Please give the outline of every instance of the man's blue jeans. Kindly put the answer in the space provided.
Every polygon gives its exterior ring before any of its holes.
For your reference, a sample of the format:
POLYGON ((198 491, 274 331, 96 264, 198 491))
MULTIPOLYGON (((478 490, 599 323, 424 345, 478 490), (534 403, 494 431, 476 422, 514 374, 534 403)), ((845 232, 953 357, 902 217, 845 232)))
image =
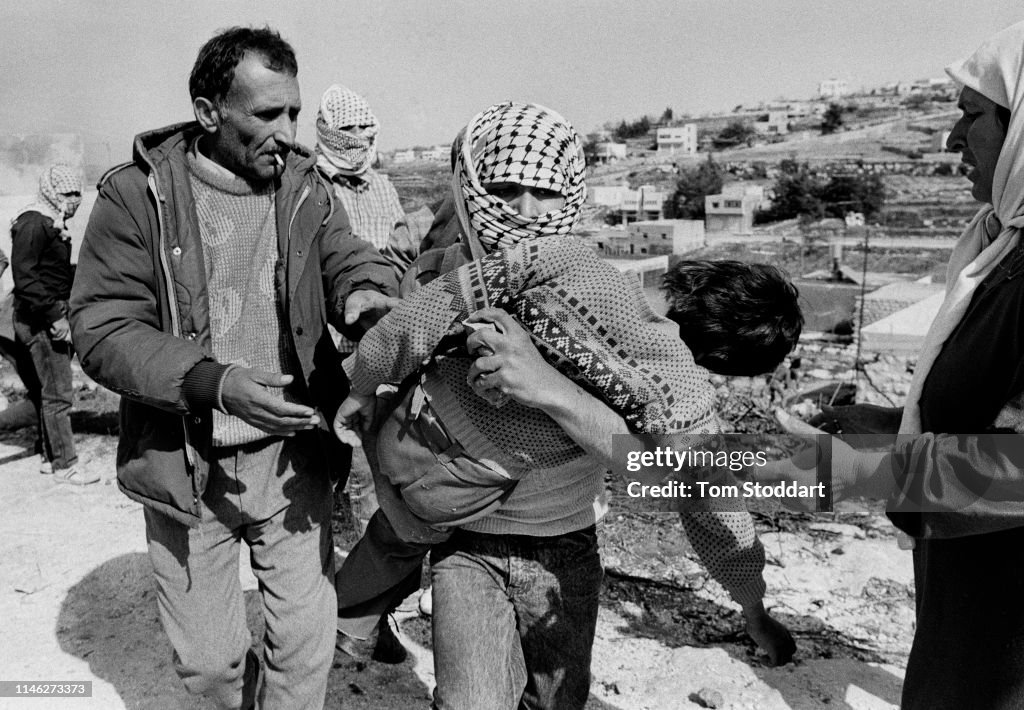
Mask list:
POLYGON ((73 391, 71 365, 72 349, 68 342, 51 340, 47 328, 37 329, 15 316, 13 324, 17 341, 24 344, 28 349, 37 375, 41 384, 39 416, 39 430, 42 443, 42 457, 53 464, 54 469, 65 469, 74 465, 77 461, 70 415, 73 403, 73 391))
POLYGON ((433 636, 436 682, 433 706, 439 710, 517 710, 582 710, 589 696, 591 653, 595 632, 602 575, 595 528, 552 537, 480 534, 459 530, 431 551, 433 594, 433 636))

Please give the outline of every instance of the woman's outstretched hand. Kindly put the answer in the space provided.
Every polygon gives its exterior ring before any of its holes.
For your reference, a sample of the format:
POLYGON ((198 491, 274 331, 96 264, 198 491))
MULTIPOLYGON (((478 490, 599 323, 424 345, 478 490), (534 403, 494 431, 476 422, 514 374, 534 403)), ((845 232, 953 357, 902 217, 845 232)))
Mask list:
MULTIPOLYGON (((808 445, 789 458, 770 462, 753 470, 751 474, 756 480, 764 482, 794 482, 801 485, 814 486, 822 474, 830 477, 833 502, 859 496, 886 498, 892 490, 893 482, 886 451, 858 451, 838 437, 831 436, 778 408, 773 413, 781 431, 804 441, 808 445), (819 474, 820 464, 827 466, 827 470, 819 474), (828 450, 827 460, 822 461, 827 446, 828 450)), ((799 499, 787 498, 783 502, 792 508, 809 511, 814 510, 812 499, 799 499)))

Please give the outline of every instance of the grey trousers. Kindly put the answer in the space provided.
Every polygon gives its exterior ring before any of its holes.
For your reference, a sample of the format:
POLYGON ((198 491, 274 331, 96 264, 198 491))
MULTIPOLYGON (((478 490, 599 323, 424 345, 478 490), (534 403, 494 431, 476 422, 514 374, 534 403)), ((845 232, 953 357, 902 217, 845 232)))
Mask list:
MULTIPOLYGON (((209 696, 222 708, 241 708, 246 676, 246 654, 251 644, 237 564, 242 540, 249 546, 252 568, 260 583, 266 627, 264 655, 265 680, 259 700, 260 707, 317 710, 323 708, 334 650, 336 603, 330 521, 332 501, 329 476, 317 437, 300 435, 290 439, 266 439, 246 446, 215 449, 200 525, 193 529, 151 509, 145 510, 149 554, 155 573, 159 614, 174 651, 174 667, 189 691, 209 696)), ((247 698, 253 688, 245 688, 247 698)))

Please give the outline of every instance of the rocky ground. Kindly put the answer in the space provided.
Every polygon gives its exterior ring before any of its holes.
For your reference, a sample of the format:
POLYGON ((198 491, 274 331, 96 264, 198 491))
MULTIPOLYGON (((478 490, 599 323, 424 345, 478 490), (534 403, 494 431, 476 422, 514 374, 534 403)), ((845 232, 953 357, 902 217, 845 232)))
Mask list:
MULTIPOLYGON (((845 708, 865 710, 896 707, 913 624, 912 577, 909 554, 898 549, 884 516, 869 507, 813 516, 783 512, 768 502, 753 513, 768 555, 768 608, 791 628, 800 646, 793 664, 770 669, 745 633, 738 608, 698 565, 676 517, 628 510, 622 496, 601 530, 606 579, 594 653, 594 678, 589 710, 627 710, 705 707, 762 709, 845 708)), ((104 476, 101 484, 74 491, 37 473, 27 432, 0 435, 0 547, 0 618, 5 619, 5 643, 0 645, 0 680, 93 681, 91 700, 3 699, 3 708, 203 708, 205 703, 185 696, 171 670, 169 646, 160 630, 145 546, 141 508, 118 492, 112 478, 116 423, 114 396, 81 384, 73 419, 84 464, 104 476)), ((410 660, 398 666, 358 663, 338 653, 331 675, 328 707, 371 709, 427 707, 433 677, 428 620, 411 611, 400 616, 403 641, 411 651, 410 660)), ((749 421, 765 421, 760 409, 768 389, 759 381, 718 383, 749 421)), ((247 570, 242 573, 254 642, 259 642, 262 622, 255 581, 247 570)), ((354 539, 345 499, 341 494, 335 522, 335 539, 343 549, 354 539)), ((16 398, 9 379, 0 378, 0 387, 16 398)))

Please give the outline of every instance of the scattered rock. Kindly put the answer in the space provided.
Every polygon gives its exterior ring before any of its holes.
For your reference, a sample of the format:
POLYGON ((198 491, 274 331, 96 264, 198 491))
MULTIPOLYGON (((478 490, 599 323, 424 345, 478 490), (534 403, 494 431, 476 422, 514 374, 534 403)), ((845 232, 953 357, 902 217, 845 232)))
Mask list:
POLYGON ((914 598, 914 592, 912 586, 894 580, 872 577, 866 582, 863 592, 863 597, 881 600, 902 600, 914 598))
POLYGON ((602 682, 605 691, 612 694, 617 695, 621 695, 621 692, 617 683, 618 682, 602 682))
POLYGON ((621 604, 621 613, 625 616, 637 619, 643 618, 643 610, 638 603, 626 601, 621 604))
POLYGON ((689 696, 689 700, 704 708, 721 708, 724 704, 724 700, 722 694, 715 690, 708 688, 703 688, 689 696))

